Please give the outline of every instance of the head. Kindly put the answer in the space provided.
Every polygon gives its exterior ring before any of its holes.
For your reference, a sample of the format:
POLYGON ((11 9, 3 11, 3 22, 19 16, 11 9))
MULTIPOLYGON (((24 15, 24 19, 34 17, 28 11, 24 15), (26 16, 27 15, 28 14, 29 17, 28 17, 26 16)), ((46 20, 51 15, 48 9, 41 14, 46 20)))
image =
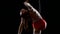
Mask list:
POLYGON ((27 13, 28 11, 25 9, 21 9, 20 13, 21 12, 23 14, 27 13))

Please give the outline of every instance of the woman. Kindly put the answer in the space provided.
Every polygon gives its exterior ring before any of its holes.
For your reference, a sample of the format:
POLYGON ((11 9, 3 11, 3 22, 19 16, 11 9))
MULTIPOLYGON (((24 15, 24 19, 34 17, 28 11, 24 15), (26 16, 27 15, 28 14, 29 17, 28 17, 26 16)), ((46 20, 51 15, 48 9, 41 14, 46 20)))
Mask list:
POLYGON ((47 25, 46 21, 41 16, 39 12, 34 8, 30 5, 30 3, 27 2, 24 2, 24 4, 27 7, 27 9, 23 9, 21 10, 20 15, 21 15, 21 24, 20 24, 19 30, 18 30, 18 34, 32 34, 32 32, 31 31, 33 30, 33 34, 41 34, 41 31, 45 29, 47 25), (21 32, 24 32, 24 33, 21 32), (29 9, 27 10, 27 9, 29 9), (31 25, 29 26, 29 25, 31 25), (29 24, 28 24, 29 23, 29 24), (31 27, 30 27, 31 26, 31 27), (24 30, 24 31, 23 31, 24 30))

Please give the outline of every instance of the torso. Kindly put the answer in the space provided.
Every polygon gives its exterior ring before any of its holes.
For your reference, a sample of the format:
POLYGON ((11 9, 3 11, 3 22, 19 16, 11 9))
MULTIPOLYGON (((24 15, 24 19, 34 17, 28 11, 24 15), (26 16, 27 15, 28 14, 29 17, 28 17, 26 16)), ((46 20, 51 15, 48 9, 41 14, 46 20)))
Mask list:
POLYGON ((24 28, 23 29, 23 33, 21 34, 30 34, 28 33, 32 34, 33 32, 32 22, 32 18, 31 20, 30 15, 26 14, 27 15, 23 15, 23 17, 25 20, 24 28))

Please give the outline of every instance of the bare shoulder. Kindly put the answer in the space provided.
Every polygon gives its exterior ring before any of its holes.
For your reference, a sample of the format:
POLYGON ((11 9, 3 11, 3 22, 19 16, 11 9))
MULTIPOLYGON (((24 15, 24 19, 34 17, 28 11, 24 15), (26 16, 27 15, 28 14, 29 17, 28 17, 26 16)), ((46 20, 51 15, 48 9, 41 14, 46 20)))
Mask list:
POLYGON ((21 15, 27 12, 29 10, 23 9, 20 10, 20 15, 21 15))
POLYGON ((21 9, 20 12, 27 12, 27 10, 25 9, 21 9))

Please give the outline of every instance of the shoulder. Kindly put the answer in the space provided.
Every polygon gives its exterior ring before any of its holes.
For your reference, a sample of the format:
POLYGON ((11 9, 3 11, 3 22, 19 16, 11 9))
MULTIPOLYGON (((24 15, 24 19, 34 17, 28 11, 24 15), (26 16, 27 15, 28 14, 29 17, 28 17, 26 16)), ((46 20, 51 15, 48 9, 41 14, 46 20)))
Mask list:
POLYGON ((21 9, 20 11, 20 15, 21 17, 22 13, 25 9, 21 9))
POLYGON ((25 9, 21 9, 20 11, 20 15, 24 14, 24 13, 28 11, 25 9))

